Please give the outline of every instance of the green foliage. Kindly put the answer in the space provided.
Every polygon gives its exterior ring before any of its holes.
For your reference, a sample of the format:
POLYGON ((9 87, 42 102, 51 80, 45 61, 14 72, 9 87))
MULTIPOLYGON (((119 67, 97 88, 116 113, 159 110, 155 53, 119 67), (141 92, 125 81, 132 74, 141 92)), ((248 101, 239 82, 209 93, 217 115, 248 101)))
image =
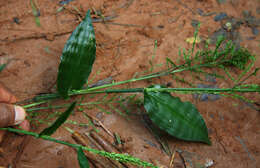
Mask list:
POLYGON ((80 166, 80 168, 89 168, 89 166, 90 168, 89 163, 82 149, 82 148, 79 147, 77 150, 78 161, 80 166))
POLYGON ((254 60, 254 58, 249 51, 245 48, 241 48, 243 47, 239 48, 238 50, 234 51, 231 52, 229 58, 230 56, 230 61, 229 61, 225 64, 236 67, 242 70, 244 70, 246 68, 246 64, 251 60, 254 60))
MULTIPOLYGON (((150 118, 153 122, 157 126, 171 135, 180 139, 191 141, 195 141, 204 142, 210 145, 210 141, 208 137, 208 131, 205 123, 202 117, 194 106, 189 102, 183 102, 177 97, 173 97, 170 93, 166 92, 156 92, 145 89, 144 92, 144 106, 150 118)), ((159 85, 149 87, 152 88, 163 88, 159 85)))
POLYGON ((39 136, 46 135, 50 136, 51 135, 64 123, 72 112, 76 104, 76 102, 72 103, 68 109, 63 113, 61 115, 51 126, 43 130, 39 135, 39 136))
POLYGON ((1 66, 0 64, 0 73, 6 66, 6 64, 2 64, 1 66))
MULTIPOLYGON (((144 106, 151 119, 157 126, 171 135, 177 138, 189 141, 195 141, 210 144, 207 127, 202 117, 196 108, 189 102, 182 102, 178 97, 174 97, 168 92, 199 93, 207 93, 218 94, 224 92, 233 97, 245 100, 243 96, 235 93, 238 92, 260 92, 260 85, 242 85, 243 82, 252 75, 256 75, 257 69, 246 78, 241 81, 242 77, 253 67, 254 57, 246 49, 242 48, 236 49, 231 42, 227 42, 224 46, 224 38, 220 36, 214 49, 209 49, 207 42, 204 50, 194 53, 195 42, 198 34, 198 28, 194 34, 195 38, 192 49, 187 49, 180 50, 179 55, 186 61, 180 65, 176 64, 169 58, 167 58, 167 65, 169 66, 166 70, 136 78, 104 85, 80 90, 87 81, 92 69, 92 66, 95 60, 96 48, 94 31, 89 10, 86 17, 74 31, 68 40, 64 48, 59 68, 57 83, 57 89, 58 93, 40 96, 34 101, 43 101, 38 103, 46 102, 53 99, 62 97, 66 98, 72 95, 102 93, 133 93, 140 92, 144 94, 144 106), (174 74, 174 79, 193 86, 193 83, 188 82, 182 77, 175 76, 177 72, 190 71, 192 76, 195 74, 198 79, 201 80, 198 74, 213 74, 217 77, 223 77, 213 73, 208 73, 202 68, 223 68, 236 85, 232 88, 221 89, 215 88, 164 88, 158 84, 148 88, 118 89, 113 89, 101 91, 97 89, 102 89, 118 85, 134 82, 141 80, 145 80, 167 75, 174 74), (228 65, 244 70, 242 74, 236 79, 231 76, 227 69, 228 65), (253 61, 247 66, 250 60, 253 61)), ((89 148, 76 144, 72 144, 52 138, 50 135, 56 131, 65 121, 71 113, 76 104, 74 102, 50 127, 43 130, 40 134, 7 128, 5 130, 22 133, 69 146, 78 150, 78 156, 79 164, 83 167, 88 165, 87 161, 82 150, 86 150, 115 160, 145 167, 157 167, 153 165, 128 155, 110 153, 89 148)), ((100 102, 93 103, 100 109, 108 112, 98 105, 107 105, 113 110, 122 115, 122 111, 113 104, 117 103, 128 113, 130 112, 125 105, 125 100, 134 100, 134 98, 119 98, 115 99, 115 96, 109 99, 105 95, 100 102)), ((155 44, 152 60, 154 59, 157 46, 157 40, 155 44)), ((154 66, 151 60, 150 63, 151 67, 150 71, 153 71, 154 66)), ((61 106, 55 106, 55 108, 61 108, 61 106)), ((80 103, 82 106, 87 104, 80 103)), ((28 104, 27 107, 33 107, 28 104)))
POLYGON ((245 48, 241 47, 237 48, 234 45, 232 41, 227 41, 229 42, 225 43, 225 39, 223 36, 219 36, 215 47, 213 50, 208 48, 207 44, 204 50, 196 52, 196 58, 203 62, 204 63, 209 63, 218 62, 218 65, 229 66, 235 67, 240 69, 243 70, 247 67, 246 66, 250 60, 253 61, 255 60, 254 56, 245 48))
MULTIPOLYGON (((217 78, 226 79, 231 79, 234 83, 235 87, 236 86, 244 82, 253 75, 255 75, 259 68, 256 68, 254 73, 249 75, 246 78, 245 75, 253 69, 255 60, 255 56, 250 53, 246 48, 240 47, 235 47, 232 41, 226 41, 223 36, 219 36, 216 44, 213 48, 208 46, 210 41, 206 40, 204 48, 202 50, 198 50, 193 54, 195 43, 193 43, 192 49, 179 49, 179 57, 185 62, 181 64, 177 59, 178 64, 175 64, 170 58, 166 58, 166 62, 167 66, 172 65, 168 70, 168 72, 173 75, 173 79, 184 84, 194 87, 193 83, 195 83, 194 78, 202 82, 201 74, 213 76, 217 78), (182 73, 182 77, 180 77, 175 73, 184 71, 190 71, 190 75, 193 77, 193 81, 188 82, 184 79, 182 73), (243 70, 240 74, 236 76, 231 72, 231 68, 235 68, 243 70), (215 69, 223 69, 227 76, 220 75, 216 73, 215 69), (209 69, 205 68, 211 68, 209 73, 209 69)), ((198 33, 198 29, 197 28, 194 34, 196 40, 198 33)))
POLYGON ((90 11, 88 11, 86 16, 82 22, 78 25, 69 38, 65 46, 64 47, 60 62, 58 74, 57 84, 57 88, 58 92, 62 97, 67 98, 70 90, 76 90, 81 89, 86 82, 91 72, 93 63, 95 59, 96 53, 96 46, 94 29, 92 23, 90 15, 90 11))

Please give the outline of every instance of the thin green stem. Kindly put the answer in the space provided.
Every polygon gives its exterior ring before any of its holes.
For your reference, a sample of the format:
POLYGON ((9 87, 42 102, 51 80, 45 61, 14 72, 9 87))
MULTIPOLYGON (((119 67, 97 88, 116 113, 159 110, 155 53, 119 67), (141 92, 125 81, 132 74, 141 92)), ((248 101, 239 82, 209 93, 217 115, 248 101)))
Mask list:
POLYGON ((260 92, 260 89, 250 88, 242 88, 244 89, 238 88, 222 88, 224 89, 216 88, 145 88, 146 91, 155 92, 179 92, 177 91, 186 92, 198 92, 213 93, 230 92, 260 92))
MULTIPOLYGON (((25 108, 26 108, 26 112, 38 111, 39 110, 54 109, 59 109, 63 108, 68 107, 71 105, 69 104, 62 104, 64 105, 49 106, 45 107, 41 107, 31 108, 27 107, 27 105, 25 106, 22 107, 25 108)), ((77 106, 84 106, 95 105, 104 104, 108 102, 100 101, 96 101, 98 102, 92 102, 82 103, 78 103, 77 106)), ((116 101, 114 102, 112 103, 114 103, 118 102, 116 101)), ((30 107, 32 107, 31 105, 30 107)))
MULTIPOLYGON (((226 93, 237 92, 243 92, 241 93, 250 92, 260 92, 260 89, 258 88, 214 88, 134 88, 132 89, 110 89, 99 91, 89 91, 88 89, 84 90, 82 90, 74 91, 71 95, 91 94, 104 93, 143 93, 144 90, 152 92, 180 92, 199 93, 213 93, 211 94, 219 93, 228 92, 226 93)), ((28 112, 37 110, 48 109, 49 107, 40 107, 38 108, 28 109, 28 112)), ((84 106, 92 104, 102 104, 99 102, 95 102, 97 103, 84 103, 78 105, 83 106, 84 106)), ((66 105, 63 105, 59 106, 53 106, 50 108, 55 108, 53 109, 67 107, 66 105)))
MULTIPOLYGON (((69 96, 77 95, 81 94, 98 93, 104 93, 103 91, 99 92, 92 92, 101 89, 107 88, 115 86, 133 82, 150 79, 171 74, 184 71, 189 70, 195 69, 203 67, 212 67, 212 66, 217 64, 217 62, 213 62, 215 63, 209 63, 200 65, 196 65, 189 67, 183 67, 183 65, 174 68, 166 71, 163 71, 138 78, 133 78, 128 80, 117 82, 112 83, 110 84, 106 84, 104 85, 91 88, 84 89, 76 91, 71 91, 69 92, 69 96), (179 69, 176 68, 181 68, 179 69)), ((31 101, 35 102, 39 101, 56 99, 61 97, 58 93, 55 93, 51 94, 46 94, 37 96, 34 98, 26 102, 31 102, 31 101)))
POLYGON ((23 108, 27 109, 28 108, 42 104, 46 103, 48 101, 40 101, 42 102, 37 102, 26 105, 23 106, 23 108))
MULTIPOLYGON (((150 74, 139 78, 134 78, 127 80, 104 85, 86 89, 70 91, 69 96, 79 95, 84 94, 107 93, 127 93, 142 92, 143 90, 142 88, 126 89, 122 89, 98 91, 97 90, 111 87, 128 83, 155 78, 172 74, 179 72, 197 69, 199 69, 203 67, 211 67, 218 66, 226 62, 224 61, 219 61, 215 62, 211 62, 203 64, 196 65, 190 66, 181 65, 170 69, 168 70, 150 74)), ((25 106, 29 106, 31 107, 37 105, 37 102, 43 102, 47 100, 57 99, 62 97, 57 93, 52 93, 54 94, 46 94, 38 96, 32 99, 27 101, 28 102, 32 102, 30 101, 36 102, 25 106)), ((191 88, 187 88, 187 90, 184 88, 173 88, 174 91, 198 91, 191 88)), ((198 90, 202 92, 206 91, 201 88, 203 90, 198 90)), ((207 92, 212 90, 208 89, 207 92)), ((241 92, 247 92, 245 91, 238 91, 241 92)), ((216 92, 220 92, 222 91, 218 91, 216 92)))
POLYGON ((192 45, 192 50, 191 57, 192 57, 194 50, 197 38, 199 29, 200 27, 200 23, 199 23, 195 31, 194 36, 194 38, 195 36, 194 41, 192 45))

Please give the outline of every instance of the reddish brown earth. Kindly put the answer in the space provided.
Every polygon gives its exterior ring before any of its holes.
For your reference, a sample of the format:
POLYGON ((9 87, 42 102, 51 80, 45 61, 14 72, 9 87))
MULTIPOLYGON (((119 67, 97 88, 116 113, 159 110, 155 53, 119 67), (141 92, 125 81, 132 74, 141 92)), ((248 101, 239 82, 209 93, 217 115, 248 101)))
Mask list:
MULTIPOLYGON (((78 15, 71 12, 75 5, 84 15, 89 8, 101 10, 104 16, 118 16, 107 24, 99 23, 94 23, 97 42, 97 56, 91 76, 94 82, 112 76, 115 81, 120 81, 132 78, 138 72, 142 72, 149 68, 149 61, 152 57, 154 48, 154 41, 158 40, 158 46, 153 64, 165 63, 166 56, 176 61, 179 48, 188 48, 192 47, 185 40, 193 35, 194 29, 191 25, 191 20, 195 19, 201 22, 199 36, 206 38, 213 32, 220 28, 220 23, 213 20, 214 16, 200 16, 197 12, 198 7, 206 13, 213 12, 225 12, 230 16, 242 19, 242 10, 250 10, 253 16, 260 18, 256 8, 260 8, 260 0, 226 0, 227 2, 220 4, 213 0, 186 0, 182 2, 175 0, 102 0, 91 1, 75 0, 66 7, 70 10, 64 10, 58 13, 59 1, 38 0, 37 6, 40 11, 40 21, 41 27, 36 26, 35 21, 29 1, 19 0, 0 1, 0 63, 9 62, 5 70, 0 73, 0 80, 14 92, 21 101, 42 93, 51 93, 55 84, 58 64, 63 47, 70 34, 80 21, 78 15), (19 19, 19 25, 13 21, 15 17, 19 19), (98 71, 99 73, 93 78, 98 71)), ((194 100, 191 95, 180 95, 181 99, 194 103, 204 118, 209 129, 209 135, 212 142, 211 146, 200 143, 185 142, 169 136, 165 137, 169 143, 170 148, 183 151, 181 155, 177 154, 174 163, 174 167, 178 168, 185 167, 180 156, 184 158, 186 167, 200 168, 199 164, 204 165, 207 159, 215 161, 212 167, 221 168, 254 168, 260 166, 260 113, 238 100, 223 97, 216 101, 209 101, 203 102, 194 100)), ((58 144, 28 137, 24 141, 24 137, 12 134, 8 134, 5 141, 1 144, 0 166, 12 165, 21 168, 37 167, 56 168, 78 167, 76 152, 71 148, 58 144)), ((169 167, 170 157, 161 150, 159 144, 150 132, 145 127, 138 112, 145 109, 132 108, 131 116, 127 119, 115 112, 111 114, 101 113, 97 108, 89 109, 84 107, 83 111, 98 118, 109 131, 118 133, 125 142, 124 152, 154 164, 169 167), (146 142, 151 142, 157 146, 154 146, 146 142)), ((243 25, 239 28, 242 38, 241 45, 256 55, 256 67, 260 65, 259 55, 260 49, 259 44, 260 36, 254 36, 249 27, 243 25)), ((142 87, 154 83, 164 84, 171 82, 172 86, 187 87, 174 81, 170 78, 161 78, 147 82, 131 83, 126 87, 142 87)), ((64 128, 60 128, 52 137, 74 143, 70 134, 64 128)), ((76 109, 76 113, 69 119, 81 123, 89 123, 86 118, 82 117, 82 111, 76 109)), ((87 129, 70 124, 66 124, 69 128, 86 133, 87 129)), ((260 83, 259 73, 246 82, 250 83, 260 83)), ((219 80, 217 82, 218 87, 229 87, 230 83, 219 80)), ((247 97, 259 102, 259 94, 247 94, 247 97)), ((46 124, 34 127, 33 131, 39 132, 46 124)), ((98 97, 92 99, 86 95, 85 102, 97 100, 98 97)), ((53 111, 35 112, 45 116, 53 111)), ((61 100, 52 104, 61 104, 61 100)), ((191 77, 184 78, 191 81, 191 77)), ((234 75, 240 72, 235 70, 234 75)), ((159 71, 160 67, 153 71, 159 71)))

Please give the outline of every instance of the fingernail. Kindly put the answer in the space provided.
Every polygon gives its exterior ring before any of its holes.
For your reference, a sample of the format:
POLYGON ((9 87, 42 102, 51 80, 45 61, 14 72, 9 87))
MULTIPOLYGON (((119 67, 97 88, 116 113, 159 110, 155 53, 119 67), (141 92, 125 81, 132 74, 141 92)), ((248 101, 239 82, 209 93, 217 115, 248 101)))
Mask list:
POLYGON ((22 107, 18 106, 16 106, 14 107, 15 111, 15 120, 14 124, 16 125, 21 123, 25 120, 26 116, 26 112, 25 111, 22 107))

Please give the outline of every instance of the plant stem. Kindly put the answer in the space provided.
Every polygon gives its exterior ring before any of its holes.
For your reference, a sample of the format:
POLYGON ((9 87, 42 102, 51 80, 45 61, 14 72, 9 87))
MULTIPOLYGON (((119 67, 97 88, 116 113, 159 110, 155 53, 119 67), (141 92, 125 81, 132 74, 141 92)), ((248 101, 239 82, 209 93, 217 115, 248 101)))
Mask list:
MULTIPOLYGON (((96 90, 107 88, 115 86, 133 82, 150 79, 171 74, 188 70, 191 70, 204 67, 210 67, 215 66, 222 63, 223 62, 211 62, 213 63, 209 63, 191 66, 185 67, 187 66, 182 65, 172 68, 168 70, 155 73, 151 74, 138 78, 134 78, 127 80, 104 85, 86 89, 84 89, 76 91, 71 91, 69 92, 69 96, 77 95, 81 94, 100 93, 108 93, 109 91, 103 92, 105 91, 97 92, 93 92, 96 90)), ((39 101, 56 99, 61 97, 58 93, 54 93, 52 94, 46 94, 37 96, 30 100, 29 100, 25 102, 35 102, 39 101)), ((114 91, 113 93, 120 93, 115 91, 114 91)), ((127 92, 132 92, 130 91, 124 91, 127 92)), ((123 93, 123 91, 119 92, 122 93, 123 93)), ((139 91, 134 91, 137 92, 141 92, 139 91)))
POLYGON ((40 138, 45 140, 50 141, 61 144, 78 149, 78 148, 82 148, 82 149, 93 153, 119 161, 127 163, 132 163, 132 164, 141 166, 146 167, 158 168, 158 167, 153 165, 153 164, 143 161, 138 158, 133 157, 129 155, 115 153, 111 153, 90 148, 77 144, 72 144, 64 141, 58 140, 49 136, 45 135, 40 136, 40 135, 34 132, 27 131, 18 129, 10 128, 0 128, 0 130, 5 130, 11 132, 23 134, 32 136, 36 138, 40 138))
MULTIPOLYGON (((54 109, 58 109, 68 107, 70 106, 70 104, 66 104, 53 106, 41 107, 33 108, 29 108, 31 107, 35 104, 31 104, 33 105, 29 107, 26 105, 22 107, 26 109, 26 112, 30 112, 39 110, 54 109)), ((96 102, 92 102, 82 103, 78 103, 77 106, 83 106, 96 105, 103 104, 107 102, 101 102, 103 101, 98 102, 98 101, 96 102)))
POLYGON ((245 89, 239 88, 222 88, 224 89, 216 88, 145 88, 146 91, 157 92, 179 92, 177 91, 186 92, 201 92, 212 93, 229 92, 259 92, 260 90, 257 90, 253 88, 243 88, 245 89))
POLYGON ((40 101, 42 102, 37 102, 26 105, 25 105, 22 107, 26 109, 27 108, 28 108, 42 104, 48 102, 46 101, 40 101))
POLYGON ((101 91, 94 91, 82 90, 76 91, 75 90, 74 95, 83 94, 87 94, 106 93, 142 93, 145 89, 146 91, 159 92, 196 92, 211 93, 230 92, 259 92, 260 90, 257 90, 253 88, 222 88, 224 89, 216 88, 134 88, 132 89, 109 89, 101 91))
MULTIPOLYGON (((246 92, 259 92, 260 94, 260 88, 215 88, 133 88, 131 89, 108 89, 100 91, 96 91, 92 89, 87 89, 83 90, 73 91, 69 94, 70 96, 75 95, 89 94, 106 93, 143 93, 144 90, 152 92, 182 92, 201 93, 210 93, 214 94, 226 92, 226 93, 239 92, 245 93, 246 92)), ((38 105, 37 103, 32 103, 34 104, 26 105, 25 104, 24 108, 33 107, 31 106, 38 105)), ((34 109, 28 109, 28 111, 32 111, 41 109, 41 108, 37 109, 38 108, 34 109)), ((53 108, 61 108, 65 106, 63 106, 56 106, 53 108)), ((89 103, 85 104, 79 104, 82 106, 91 104, 89 103)), ((53 96, 54 94, 50 95, 53 96)), ((42 108, 43 110, 44 108, 44 107, 42 108)), ((58 94, 57 97, 58 99, 58 94)))

